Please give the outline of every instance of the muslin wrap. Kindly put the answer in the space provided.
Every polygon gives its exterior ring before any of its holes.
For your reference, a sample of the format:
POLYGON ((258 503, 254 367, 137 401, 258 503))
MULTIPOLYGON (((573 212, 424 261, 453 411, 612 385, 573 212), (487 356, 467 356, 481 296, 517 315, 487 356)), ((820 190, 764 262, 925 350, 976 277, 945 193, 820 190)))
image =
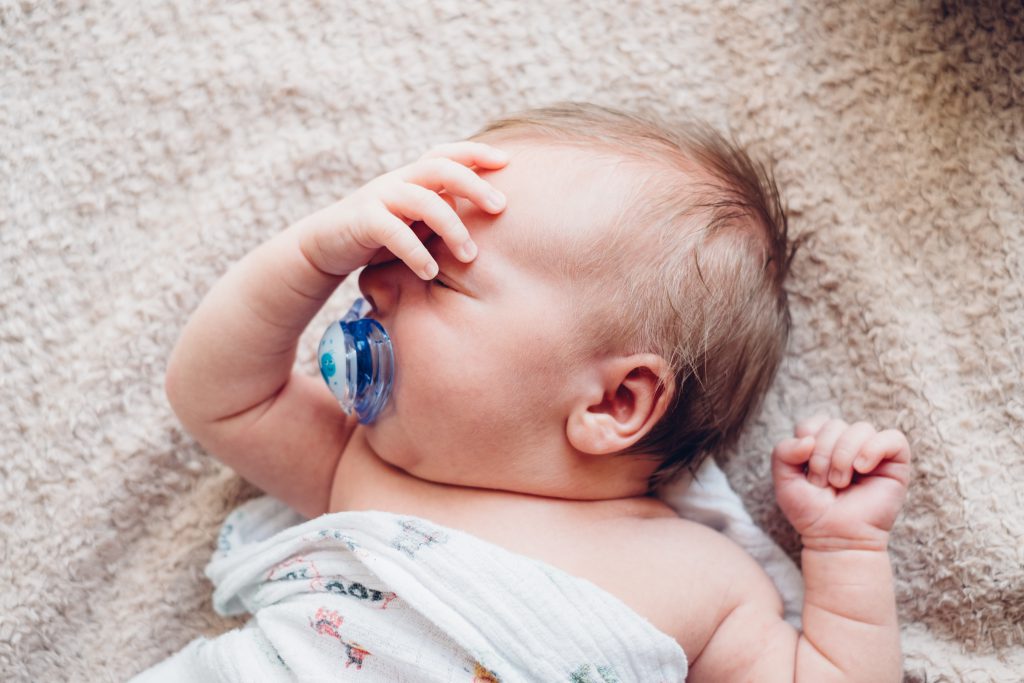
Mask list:
POLYGON ((221 530, 217 549, 205 572, 214 584, 213 606, 222 615, 254 614, 246 625, 212 639, 196 638, 177 654, 138 675, 133 681, 379 681, 391 683, 519 682, 614 683, 630 681, 677 683, 687 676, 687 658, 679 645, 615 597, 588 581, 470 535, 417 517, 378 511, 333 512, 307 521, 274 499, 263 497, 248 502, 230 514, 221 530))

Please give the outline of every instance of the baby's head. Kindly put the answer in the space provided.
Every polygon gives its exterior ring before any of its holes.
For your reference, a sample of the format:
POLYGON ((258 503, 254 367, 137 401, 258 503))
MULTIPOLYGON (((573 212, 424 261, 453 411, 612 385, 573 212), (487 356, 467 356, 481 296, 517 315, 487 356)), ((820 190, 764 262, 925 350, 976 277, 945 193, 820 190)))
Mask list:
POLYGON ((786 220, 772 176, 708 125, 693 120, 672 128, 651 115, 628 114, 589 104, 564 103, 494 120, 471 137, 509 152, 510 161, 502 170, 478 172, 507 196, 506 211, 491 216, 464 198, 449 198, 479 247, 479 257, 468 265, 454 259, 437 237, 426 240, 441 269, 437 283, 424 283, 397 263, 365 268, 359 283, 392 336, 398 370, 391 404, 368 432, 368 441, 385 460, 427 480, 569 498, 600 498, 642 493, 734 444, 769 387, 783 354, 791 324, 783 284, 796 245, 788 245, 786 220), (618 488, 604 484, 617 477, 624 483, 618 488))

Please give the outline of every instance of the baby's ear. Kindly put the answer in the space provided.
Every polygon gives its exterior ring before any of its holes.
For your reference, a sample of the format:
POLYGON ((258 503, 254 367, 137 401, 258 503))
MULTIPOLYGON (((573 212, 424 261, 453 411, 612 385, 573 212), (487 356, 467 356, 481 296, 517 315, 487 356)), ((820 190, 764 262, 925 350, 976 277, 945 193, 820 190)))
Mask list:
POLYGON ((636 443, 655 426, 667 410, 673 397, 674 385, 667 362, 657 354, 635 354, 604 360, 595 370, 592 378, 586 385, 567 420, 566 435, 571 445, 580 452, 592 454, 608 454, 618 452, 636 443))

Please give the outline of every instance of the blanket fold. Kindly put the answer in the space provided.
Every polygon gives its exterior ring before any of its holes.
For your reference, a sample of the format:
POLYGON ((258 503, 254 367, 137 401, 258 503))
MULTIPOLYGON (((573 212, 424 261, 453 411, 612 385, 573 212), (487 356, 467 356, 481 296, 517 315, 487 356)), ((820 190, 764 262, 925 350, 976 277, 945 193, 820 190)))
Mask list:
POLYGON ((308 522, 279 502, 263 496, 232 511, 223 524, 216 553, 205 571, 215 586, 214 607, 221 615, 254 614, 245 626, 212 639, 196 638, 177 654, 136 676, 135 683, 169 680, 210 681, 315 681, 322 680, 475 682, 562 681, 569 683, 609 683, 621 681, 682 681, 687 673, 687 657, 680 646, 617 598, 588 581, 460 531, 414 516, 378 511, 350 511, 325 514, 308 522))

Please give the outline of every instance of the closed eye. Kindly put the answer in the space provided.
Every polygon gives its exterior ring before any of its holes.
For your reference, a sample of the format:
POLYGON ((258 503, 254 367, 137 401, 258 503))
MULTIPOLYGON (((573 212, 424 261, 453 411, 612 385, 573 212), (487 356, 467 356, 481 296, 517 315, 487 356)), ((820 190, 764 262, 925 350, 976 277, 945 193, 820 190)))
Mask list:
POLYGON ((432 283, 443 288, 448 289, 452 289, 451 287, 442 281, 437 277, 436 277, 432 279, 432 283))

